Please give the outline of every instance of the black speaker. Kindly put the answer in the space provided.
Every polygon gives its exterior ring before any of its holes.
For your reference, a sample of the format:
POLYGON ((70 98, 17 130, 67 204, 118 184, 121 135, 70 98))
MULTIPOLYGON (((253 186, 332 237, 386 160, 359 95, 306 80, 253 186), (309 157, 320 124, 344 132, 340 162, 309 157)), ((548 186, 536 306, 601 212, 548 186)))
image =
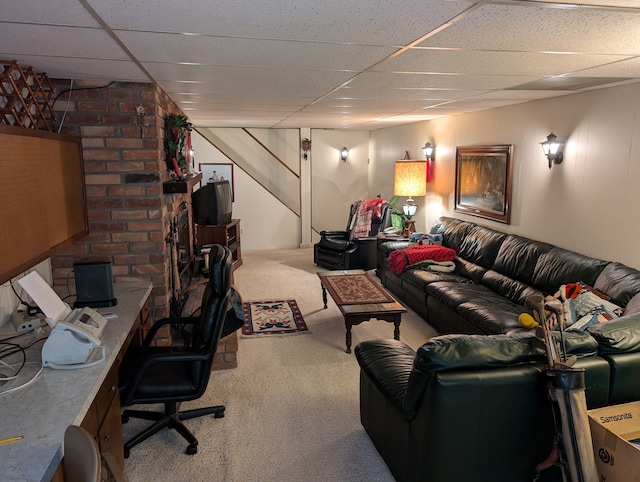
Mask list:
POLYGON ((92 307, 105 307, 117 305, 117 300, 114 296, 113 291, 113 282, 110 262, 95 262, 93 263, 75 263, 73 266, 75 278, 76 292, 76 300, 74 304, 74 308, 87 306, 92 307))

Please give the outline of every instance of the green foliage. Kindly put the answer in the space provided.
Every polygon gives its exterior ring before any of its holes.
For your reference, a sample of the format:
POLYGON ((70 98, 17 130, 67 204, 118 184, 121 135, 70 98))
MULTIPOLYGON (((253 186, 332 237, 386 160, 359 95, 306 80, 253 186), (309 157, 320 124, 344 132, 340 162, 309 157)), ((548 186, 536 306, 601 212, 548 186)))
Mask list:
POLYGON ((186 116, 178 115, 171 115, 167 117, 165 124, 165 146, 167 153, 167 165, 169 169, 173 169, 173 159, 175 159, 181 171, 186 171, 187 167, 186 149, 187 145, 187 139, 193 127, 186 116))
POLYGON ((399 196, 393 196, 388 202, 392 209, 391 218, 392 226, 399 229, 403 229, 406 221, 408 220, 408 217, 403 214, 402 208, 397 205, 399 200, 399 196))

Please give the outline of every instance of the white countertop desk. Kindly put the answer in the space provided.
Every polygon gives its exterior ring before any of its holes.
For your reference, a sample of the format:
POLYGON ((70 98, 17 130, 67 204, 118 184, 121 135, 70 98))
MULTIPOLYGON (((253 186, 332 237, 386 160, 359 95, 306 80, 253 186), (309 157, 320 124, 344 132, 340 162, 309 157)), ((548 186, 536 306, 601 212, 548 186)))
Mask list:
MULTIPOLYGON (((71 370, 57 370, 45 368, 38 379, 28 387, 11 393, 0 395, 0 439, 23 435, 23 440, 0 444, 0 481, 50 481, 62 459, 62 445, 65 428, 72 424, 79 425, 83 420, 108 372, 114 362, 151 291, 152 283, 132 281, 114 284, 114 291, 119 303, 115 306, 97 309, 102 313, 115 313, 117 318, 109 319, 102 336, 102 341, 105 348, 105 361, 93 367, 71 370)), ((40 353, 43 342, 39 342, 30 353, 29 360, 40 361, 40 353)))

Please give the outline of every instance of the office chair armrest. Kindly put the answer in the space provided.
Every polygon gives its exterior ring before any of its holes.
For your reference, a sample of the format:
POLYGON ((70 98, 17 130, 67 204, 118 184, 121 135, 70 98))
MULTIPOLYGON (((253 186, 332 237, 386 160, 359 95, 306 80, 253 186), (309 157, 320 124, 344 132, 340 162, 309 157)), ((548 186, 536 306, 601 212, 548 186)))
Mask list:
POLYGON ((156 322, 152 325, 143 342, 143 347, 148 347, 155 337, 159 329, 167 325, 176 325, 180 324, 185 325, 191 324, 192 325, 199 321, 199 317, 169 317, 167 318, 161 319, 156 322))

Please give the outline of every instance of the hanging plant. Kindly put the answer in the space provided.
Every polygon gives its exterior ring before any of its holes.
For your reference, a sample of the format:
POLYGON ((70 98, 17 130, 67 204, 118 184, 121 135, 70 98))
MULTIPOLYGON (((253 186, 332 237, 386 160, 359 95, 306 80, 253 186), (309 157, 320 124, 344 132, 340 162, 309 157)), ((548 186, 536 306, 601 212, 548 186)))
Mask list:
POLYGON ((181 178, 187 173, 190 160, 190 149, 192 125, 186 116, 180 115, 169 115, 165 121, 165 147, 167 155, 167 168, 175 173, 176 178, 181 178))

